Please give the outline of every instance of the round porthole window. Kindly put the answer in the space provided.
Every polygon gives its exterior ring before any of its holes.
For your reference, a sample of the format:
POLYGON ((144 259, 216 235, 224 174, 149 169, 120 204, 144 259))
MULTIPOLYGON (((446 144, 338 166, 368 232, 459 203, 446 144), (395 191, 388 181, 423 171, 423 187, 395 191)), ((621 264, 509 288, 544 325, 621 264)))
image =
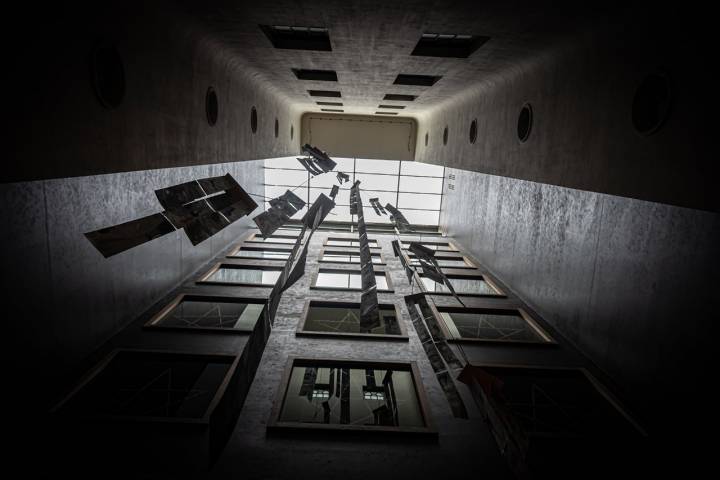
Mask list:
POLYGON ((471 123, 469 133, 469 140, 471 144, 475 144, 477 137, 477 121, 475 118, 471 123))
POLYGON ((207 121, 210 126, 214 126, 216 124, 218 116, 218 102, 216 93, 212 87, 208 87, 206 94, 205 103, 207 121))
POLYGON ((291 125, 290 132, 290 139, 292 140, 294 136, 294 127, 295 126, 291 125))
POLYGON ((533 120, 533 113, 531 105, 527 102, 522 108, 519 117, 518 116, 517 133, 518 138, 521 142, 525 142, 529 137, 531 132, 533 120))
POLYGON ((663 73, 655 73, 646 77, 636 91, 633 102, 632 111, 632 121, 635 129, 642 135, 650 135, 658 131, 666 120, 670 113, 671 97, 671 88, 670 81, 667 75, 663 73))
POLYGON ((448 139, 448 134, 449 134, 448 130, 448 126, 447 125, 444 129, 443 134, 443 145, 447 145, 448 139))
POLYGON ((429 133, 426 132, 425 139, 425 146, 428 146, 429 138, 429 133))
POLYGON ((278 138, 279 134, 279 122, 277 118, 275 118, 274 127, 274 132, 275 138, 278 138))
POLYGON ((257 112, 255 107, 253 106, 251 109, 251 113, 250 124, 252 132, 255 133, 257 132, 258 123, 257 112))
POLYGON ((91 64, 92 80, 96 96, 103 106, 110 109, 118 107, 121 103, 124 97, 126 88, 124 70, 122 60, 118 51, 115 47, 106 45, 99 45, 93 50, 91 58, 91 64))

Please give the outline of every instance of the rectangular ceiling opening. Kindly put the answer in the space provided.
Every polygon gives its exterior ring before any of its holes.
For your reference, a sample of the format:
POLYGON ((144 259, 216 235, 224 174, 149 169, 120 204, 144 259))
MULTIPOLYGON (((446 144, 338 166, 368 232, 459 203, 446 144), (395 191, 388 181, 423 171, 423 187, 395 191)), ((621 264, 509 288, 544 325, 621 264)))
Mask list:
POLYGON ((296 26, 266 25, 259 25, 274 47, 280 49, 310 50, 323 51, 332 51, 328 29, 320 27, 296 26))
POLYGON ((418 97, 414 95, 398 94, 386 94, 383 98, 383 100, 405 101, 413 101, 418 97))
POLYGON ((296 77, 300 80, 328 81, 332 81, 336 82, 338 81, 336 72, 331 70, 323 70, 301 69, 293 69, 292 70, 296 77))
POLYGON ((339 91, 335 91, 315 90, 308 90, 308 92, 310 96, 321 97, 331 97, 340 98, 341 96, 341 92, 339 91))
POLYGON ((424 33, 418 42, 411 54, 417 56, 449 57, 452 58, 467 58, 488 41, 491 37, 474 35, 445 34, 429 33, 424 33))
POLYGON ((394 84, 401 85, 426 86, 433 86, 438 80, 442 78, 441 76, 418 75, 408 74, 400 74, 395 78, 394 84))
POLYGON ((315 102, 319 105, 328 106, 343 106, 343 103, 341 102, 332 102, 320 101, 315 102))
POLYGON ((382 105, 382 104, 378 106, 378 108, 393 109, 403 109, 406 107, 403 105, 382 105))

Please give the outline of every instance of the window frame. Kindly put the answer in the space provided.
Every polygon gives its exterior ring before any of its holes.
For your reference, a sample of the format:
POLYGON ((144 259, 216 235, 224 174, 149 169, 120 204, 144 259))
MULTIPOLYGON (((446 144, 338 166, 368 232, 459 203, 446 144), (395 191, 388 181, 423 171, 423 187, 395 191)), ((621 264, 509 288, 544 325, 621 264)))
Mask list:
MULTIPOLYGON (((359 242, 359 238, 345 238, 331 237, 327 237, 323 242, 323 247, 351 248, 359 248, 359 246, 337 245, 329 245, 328 241, 351 241, 359 242)), ((377 238, 368 238, 369 248, 373 250, 378 250, 382 248, 377 238), (370 246, 370 243, 374 241, 377 245, 376 247, 370 246)))
MULTIPOLYGON (((351 266, 360 265, 360 262, 348 262, 342 261, 324 260, 323 258, 326 253, 331 254, 360 255, 359 247, 322 246, 318 258, 318 262, 339 265, 347 265, 351 266), (345 250, 332 250, 328 248, 345 248, 345 250), (357 248, 357 252, 349 249, 357 248)), ((376 249, 371 252, 371 257, 380 258, 380 263, 373 263, 374 266, 387 266, 383 255, 381 249, 376 249)))
POLYGON ((136 422, 158 424, 164 424, 209 425, 212 421, 213 414, 228 393, 233 394, 229 389, 231 383, 238 381, 241 371, 238 367, 240 363, 241 355, 236 355, 220 352, 193 352, 173 350, 116 348, 88 370, 67 395, 52 408, 51 413, 61 415, 67 418, 78 418, 127 422, 136 422), (218 357, 229 360, 229 367, 207 407, 202 417, 168 417, 117 415, 96 414, 80 415, 63 415, 63 407, 67 404, 107 368, 115 357, 124 352, 142 354, 158 354, 163 355, 168 354, 180 357, 218 357))
POLYGON ((271 261, 277 261, 284 262, 288 259, 274 258, 269 258, 245 256, 238 256, 237 254, 241 251, 264 251, 282 253, 288 253, 288 256, 292 250, 292 245, 288 245, 288 248, 279 248, 278 244, 272 244, 272 246, 264 249, 265 245, 251 243, 247 244, 244 243, 231 250, 225 257, 226 259, 237 260, 271 261))
MULTIPOLYGON (((276 284, 250 283, 239 283, 218 281, 206 280, 221 268, 277 271, 281 272, 283 268, 277 265, 251 264, 230 263, 224 262, 218 262, 213 266, 195 282, 198 285, 234 286, 268 288, 272 288, 276 284)), ((267 259, 257 259, 260 260, 267 261, 267 259)))
MULTIPOLYGON (((361 292, 362 288, 327 287, 323 286, 317 286, 316 284, 320 273, 349 273, 361 275, 360 264, 346 264, 344 265, 357 266, 357 269, 345 268, 320 267, 314 271, 309 289, 314 290, 338 291, 345 292, 361 292)), ((381 274, 385 276, 388 289, 377 289, 377 293, 395 293, 393 282, 384 267, 379 269, 373 269, 376 275, 381 274)))
MULTIPOLYGON (((279 242, 265 241, 261 233, 253 233, 249 238, 244 241, 246 243, 264 245, 269 244, 273 245, 274 244, 290 245, 290 246, 294 245, 295 241, 298 239, 299 235, 275 234, 268 235, 268 239, 279 238, 286 239, 290 239, 294 242, 279 242)), ((301 244, 303 243, 301 240, 301 244)))
MULTIPOLYGON (((453 279, 462 280, 481 280, 485 282, 498 293, 496 294, 476 293, 456 292, 458 296, 489 298, 507 298, 507 294, 487 275, 480 273, 468 275, 449 273, 445 273, 444 268, 455 268, 453 267, 442 267, 446 277, 452 281, 453 279)), ((421 289, 426 293, 432 295, 452 296, 452 292, 440 292, 427 290, 423 282, 421 289)), ((418 272, 418 276, 420 277, 422 284, 422 278, 430 278, 422 273, 418 272)))
POLYGON ((341 308, 349 305, 360 308, 360 302, 346 301, 337 301, 317 299, 308 299, 305 303, 296 331, 296 336, 305 337, 336 338, 353 339, 351 338, 408 341, 409 337, 404 324, 401 310, 395 302, 378 302, 379 307, 393 306, 395 312, 400 332, 400 334, 379 334, 365 333, 343 332, 325 332, 309 330, 305 330, 305 325, 310 312, 310 308, 314 305, 341 308))
POLYGON ((430 406, 417 363, 413 361, 404 362, 350 359, 339 358, 335 359, 301 357, 290 355, 286 363, 273 404, 270 417, 266 427, 267 433, 300 433, 332 431, 353 434, 392 434, 409 435, 436 440, 438 434, 434 423, 430 406), (295 366, 303 366, 303 364, 311 364, 319 367, 350 368, 362 369, 367 368, 392 369, 400 367, 406 371, 410 371, 420 412, 425 423, 425 427, 392 427, 382 426, 289 422, 280 421, 280 417, 289 386, 292 371, 295 366))
POLYGON ((430 303, 431 308, 436 317, 436 321, 447 341, 451 343, 488 343, 514 345, 534 345, 541 346, 545 345, 554 346, 558 345, 556 340, 522 307, 471 307, 437 306, 430 303), (452 335, 444 319, 440 314, 441 312, 454 313, 485 313, 508 312, 517 312, 531 329, 543 340, 536 341, 514 340, 487 339, 479 338, 457 338, 452 335))
POLYGON ((263 304, 264 306, 261 312, 261 317, 257 320, 261 322, 267 313, 267 298, 261 297, 240 297, 190 293, 181 293, 152 316, 143 326, 144 329, 166 331, 176 331, 206 333, 240 334, 245 335, 252 333, 253 329, 242 329, 218 327, 189 327, 174 325, 165 325, 159 324, 163 319, 184 301, 201 301, 225 303, 246 303, 263 304))
MULTIPOLYGON (((464 255, 455 255, 457 256, 444 255, 436 253, 434 256, 435 259, 440 261, 443 260, 460 260, 464 261, 465 265, 463 266, 445 266, 439 265, 443 269, 457 269, 476 270, 478 267, 470 258, 464 255)), ((412 261, 417 259, 417 256, 411 252, 407 251, 408 258, 412 261)), ((436 250, 436 252, 451 253, 447 251, 440 251, 436 250)))
POLYGON ((447 241, 438 242, 434 241, 423 241, 407 240, 401 239, 400 243, 403 250, 409 250, 409 244, 415 242, 425 246, 430 245, 447 245, 449 249, 445 250, 435 249, 434 252, 456 252, 460 253, 460 251, 454 243, 448 239, 447 241), (408 246, 404 246, 407 242, 408 246))

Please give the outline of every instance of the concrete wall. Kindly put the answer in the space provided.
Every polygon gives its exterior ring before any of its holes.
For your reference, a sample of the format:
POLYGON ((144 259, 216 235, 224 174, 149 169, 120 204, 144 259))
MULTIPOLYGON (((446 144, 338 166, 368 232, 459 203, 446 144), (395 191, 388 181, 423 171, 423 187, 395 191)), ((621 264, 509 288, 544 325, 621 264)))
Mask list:
POLYGON ((710 329, 713 322, 718 286, 718 245, 720 241, 720 218, 712 213, 448 168, 441 224, 446 233, 474 254, 483 264, 617 382, 620 389, 656 434, 666 434, 670 425, 686 431, 697 427, 691 420, 696 415, 704 415, 693 406, 710 350, 710 329))
POLYGON ((697 13, 662 9, 662 15, 645 9, 635 16, 617 16, 607 27, 592 35, 580 36, 493 72, 477 77, 477 84, 429 111, 419 113, 417 160, 456 168, 591 191, 714 211, 720 206, 715 195, 717 172, 712 115, 707 103, 709 93, 716 91, 706 71, 709 43, 704 41, 703 21, 694 17, 697 13), (640 135, 632 125, 632 106, 636 90, 646 76, 662 70, 671 78, 672 100, 670 115, 661 129, 651 136, 640 135), (529 139, 522 144, 517 137, 518 116, 526 101, 532 105, 534 119, 529 139), (470 144, 469 131, 473 119, 477 120, 477 142, 470 144), (443 145, 443 130, 448 126, 448 143, 443 145), (430 139, 425 147, 425 133, 430 139))
MULTIPOLYGON (((220 164, 5 184, 0 185, 0 214, 6 222, 1 234, 3 293, 10 316, 8 323, 12 331, 12 346, 17 358, 22 358, 13 374, 17 375, 19 384, 32 391, 40 390, 48 394, 76 371, 79 362, 225 248, 252 224, 251 216, 245 217, 194 248, 181 229, 107 259, 102 256, 85 237, 83 233, 161 211, 153 190, 199 178, 230 173, 250 193, 262 192, 262 160, 220 164)), ((53 399, 40 394, 27 396, 26 401, 43 408, 53 399)))
POLYGON ((2 182, 19 181, 230 162, 290 155, 299 152, 300 113, 279 92, 268 87, 243 60, 236 50, 232 52, 205 29, 200 21, 170 2, 131 2, 106 3, 90 7, 68 6, 20 12, 16 16, 33 18, 35 32, 22 42, 8 39, 6 44, 16 46, 7 52, 6 67, 12 73, 7 115, 12 121, 8 135, 11 157, 5 164, 2 182), (115 46, 122 57, 126 84, 124 100, 117 108, 107 109, 97 99, 92 81, 90 57, 94 47, 101 43, 115 46), (219 113, 216 125, 211 127, 206 120, 205 99, 208 86, 213 86, 218 98, 219 113), (250 119, 253 105, 258 115, 257 133, 251 132, 250 119), (275 137, 274 122, 278 118, 279 136, 275 137), (295 135, 290 139, 291 125, 295 135))

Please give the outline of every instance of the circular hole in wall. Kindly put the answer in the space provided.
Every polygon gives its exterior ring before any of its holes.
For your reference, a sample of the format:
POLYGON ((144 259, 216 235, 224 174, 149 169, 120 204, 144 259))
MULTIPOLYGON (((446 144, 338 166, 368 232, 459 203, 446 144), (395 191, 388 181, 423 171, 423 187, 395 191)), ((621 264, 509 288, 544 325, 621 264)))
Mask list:
POLYGON ((291 125, 290 132, 290 139, 292 140, 294 136, 294 127, 295 126, 291 125))
POLYGON ((517 131, 518 138, 521 142, 525 142, 529 138, 531 131, 533 120, 533 114, 531 105, 527 102, 522 108, 520 114, 518 118, 517 131))
POLYGON ((253 106, 251 109, 251 113, 250 124, 252 132, 255 133, 257 132, 258 121, 256 108, 253 106))
POLYGON ((669 115, 671 100, 671 87, 669 77, 664 73, 655 73, 646 77, 636 91, 633 102, 632 111, 632 121, 636 130, 643 135, 650 135, 659 130, 669 115))
POLYGON ((475 118, 471 123, 469 133, 469 140, 471 144, 475 144, 477 137, 477 121, 475 118))
POLYGON ((206 114, 207 121, 210 126, 214 126, 217 122, 219 107, 216 93, 212 87, 208 87, 206 94, 205 102, 206 114))
POLYGON ((94 48, 91 58, 91 62, 92 80, 96 95, 103 106, 107 108, 114 108, 120 105, 124 97, 126 88, 124 70, 122 59, 118 51, 114 46, 104 45, 99 45, 94 48))
POLYGON ((444 129, 443 134, 443 145, 447 145, 449 131, 448 133, 448 127, 447 125, 444 129))
POLYGON ((275 118, 274 127, 274 132, 275 138, 278 138, 279 134, 279 122, 277 118, 275 118))
POLYGON ((429 133, 427 132, 426 131, 425 140, 425 146, 428 146, 429 137, 429 133))

